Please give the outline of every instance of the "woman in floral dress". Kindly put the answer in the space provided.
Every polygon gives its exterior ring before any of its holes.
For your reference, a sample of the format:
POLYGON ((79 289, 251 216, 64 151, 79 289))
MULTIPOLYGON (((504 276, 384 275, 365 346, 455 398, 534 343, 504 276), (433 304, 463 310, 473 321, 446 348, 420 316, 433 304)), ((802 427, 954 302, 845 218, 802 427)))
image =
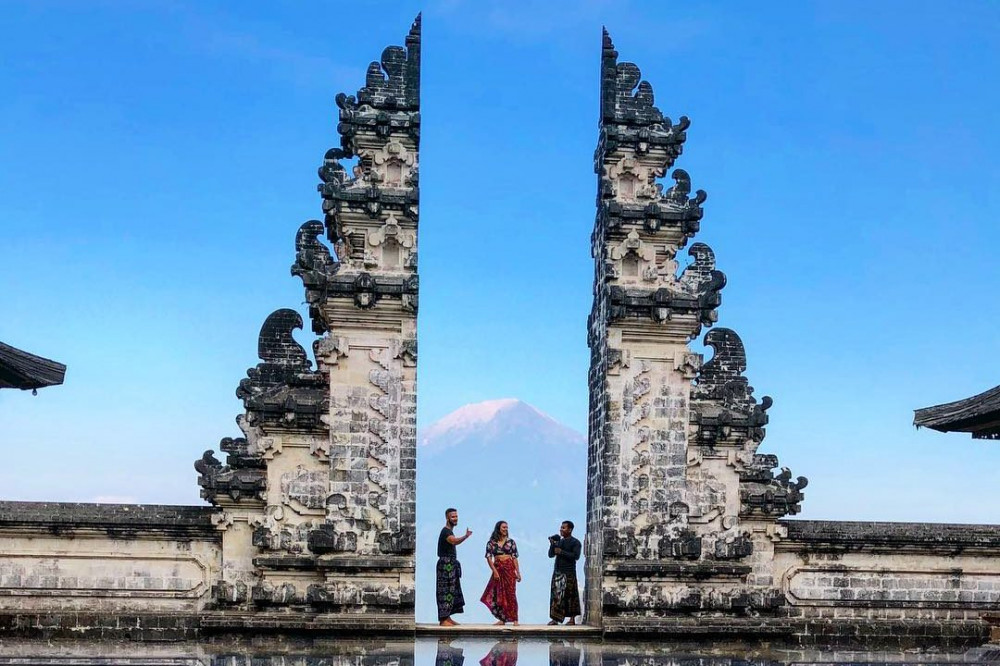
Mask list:
POLYGON ((482 596, 481 600, 498 620, 495 624, 502 625, 508 622, 518 625, 518 605, 516 595, 516 584, 521 581, 521 575, 519 570, 517 546, 513 539, 509 539, 507 522, 502 520, 497 522, 486 548, 486 560, 492 572, 491 578, 482 596))

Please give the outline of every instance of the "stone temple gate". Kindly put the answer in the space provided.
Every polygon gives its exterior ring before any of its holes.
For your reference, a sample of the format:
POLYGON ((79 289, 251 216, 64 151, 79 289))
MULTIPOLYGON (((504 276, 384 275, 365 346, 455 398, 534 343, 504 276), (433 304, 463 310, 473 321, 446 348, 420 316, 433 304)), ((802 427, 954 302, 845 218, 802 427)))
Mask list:
MULTIPOLYGON (((171 639, 230 629, 413 632, 415 544, 420 77, 420 18, 400 46, 389 46, 368 69, 365 84, 355 95, 338 94, 340 144, 325 153, 319 172, 323 219, 306 221, 297 231, 291 273, 303 282, 313 332, 316 368, 291 334, 305 323, 294 309, 270 314, 259 333, 258 363, 236 389, 247 411, 237 419, 242 436, 221 439, 222 462, 210 449, 195 463, 205 507, 90 505, 0 502, 0 632, 27 635, 87 634, 171 639)), ((595 160, 599 201, 592 236, 595 302, 586 326, 591 353, 585 591, 586 622, 608 633, 748 634, 784 637, 800 642, 869 637, 898 642, 978 642, 988 635, 987 613, 1000 611, 1000 527, 986 526, 795 521, 807 481, 780 467, 776 455, 759 453, 772 399, 753 395, 743 343, 733 330, 716 326, 725 279, 708 244, 696 242, 706 198, 683 169, 673 169, 687 138, 688 118, 671 121, 655 105, 652 88, 634 64, 623 62, 605 32, 600 65, 600 128, 595 160), (714 352, 707 361, 688 345, 706 330, 703 340, 714 352)))

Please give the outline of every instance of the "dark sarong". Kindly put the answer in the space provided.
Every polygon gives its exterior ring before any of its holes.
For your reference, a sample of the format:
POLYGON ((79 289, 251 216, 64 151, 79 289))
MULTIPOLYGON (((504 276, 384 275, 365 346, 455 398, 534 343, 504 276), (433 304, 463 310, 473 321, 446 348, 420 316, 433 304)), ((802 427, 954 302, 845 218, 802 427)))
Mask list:
POLYGON ((439 621, 443 620, 454 614, 463 613, 465 603, 460 581, 461 577, 461 566, 457 558, 441 557, 437 561, 436 576, 436 596, 439 621))
POLYGON ((581 614, 581 609, 576 571, 557 571, 553 572, 550 591, 550 618, 555 621, 560 622, 567 618, 572 618, 581 614))
POLYGON ((498 578, 491 577, 480 601, 487 606, 493 616, 503 622, 518 622, 518 604, 516 596, 517 572, 514 558, 508 557, 501 560, 495 560, 494 565, 498 573, 498 578))
POLYGON ((452 647, 447 641, 451 639, 439 639, 437 646, 437 651, 435 661, 435 666, 464 666, 464 654, 462 648, 452 647))

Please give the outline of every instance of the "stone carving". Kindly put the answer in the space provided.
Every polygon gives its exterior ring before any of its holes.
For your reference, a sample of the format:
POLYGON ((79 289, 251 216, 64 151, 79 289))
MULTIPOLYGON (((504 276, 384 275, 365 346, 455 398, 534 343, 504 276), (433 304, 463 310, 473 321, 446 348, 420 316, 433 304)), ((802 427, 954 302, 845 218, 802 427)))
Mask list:
POLYGON ((748 534, 740 534, 728 539, 720 538, 716 541, 715 548, 715 558, 718 560, 736 560, 748 557, 753 554, 753 542, 748 534))
POLYGON ((403 137, 415 147, 419 137, 420 116, 419 109, 420 17, 417 17, 405 42, 405 47, 391 46, 384 50, 381 60, 369 66, 365 85, 355 96, 342 93, 336 97, 340 120, 337 129, 341 136, 341 147, 328 151, 319 172, 321 182, 319 189, 322 196, 328 234, 338 247, 349 241, 342 223, 344 214, 359 213, 372 220, 380 219, 385 211, 394 211, 415 222, 418 202, 417 153, 403 143, 403 137), (359 162, 350 177, 340 160, 358 156, 359 162))
POLYGON ((245 498, 263 500, 263 494, 266 489, 266 479, 265 474, 261 469, 233 467, 229 465, 223 466, 221 462, 216 459, 212 450, 207 450, 200 459, 195 462, 194 466, 199 475, 198 484, 201 488, 200 493, 201 497, 211 501, 224 494, 235 501, 245 498))
MULTIPOLYGON (((314 291, 310 284, 306 284, 307 292, 307 300, 311 303, 319 302, 327 298, 343 297, 352 299, 355 306, 361 309, 369 309, 375 307, 381 299, 387 298, 400 301, 408 311, 417 312, 419 281, 415 274, 409 277, 374 275, 365 271, 355 274, 341 273, 329 279, 314 291)), ((317 324, 314 317, 314 330, 324 331, 328 329, 325 324, 317 324)), ((311 307, 311 313, 317 310, 311 307)))
POLYGON ((251 598, 254 604, 259 605, 287 605, 295 603, 305 603, 306 596, 304 591, 300 592, 293 583, 283 583, 279 585, 275 585, 265 580, 260 582, 251 589, 251 598))
POLYGON ((344 569, 329 572, 324 583, 309 586, 306 596, 311 605, 340 612, 359 612, 372 606, 405 614, 412 605, 412 554, 414 549, 416 320, 418 306, 417 239, 419 192, 419 17, 402 47, 391 46, 369 68, 365 86, 355 95, 338 95, 340 147, 327 152, 319 175, 325 227, 341 261, 336 273, 319 280, 306 271, 302 274, 315 330, 325 332, 315 348, 320 370, 329 376, 329 489, 324 500, 325 520, 308 531, 305 546, 316 556, 334 555, 344 569))
POLYGON ((300 465, 293 470, 282 475, 281 480, 281 490, 283 503, 293 507, 300 507, 300 512, 311 510, 321 510, 325 512, 328 490, 329 472, 325 469, 310 470, 300 465))
POLYGON ((248 377, 241 381, 236 393, 246 407, 248 424, 252 426, 259 423, 280 424, 284 427, 296 427, 311 429, 321 426, 327 403, 324 387, 325 381, 320 373, 314 372, 304 350, 292 337, 293 330, 302 328, 302 317, 292 309, 280 309, 271 314, 264 323, 259 336, 258 353, 262 362, 247 371, 248 377))
POLYGON ((778 456, 754 454, 752 463, 739 474, 740 482, 741 514, 748 516, 758 514, 777 517, 799 513, 801 501, 805 498, 801 491, 808 485, 808 478, 800 476, 792 482, 789 468, 782 468, 779 474, 775 475, 773 471, 778 467, 778 456))
POLYGON ((647 81, 641 80, 641 72, 634 63, 617 63, 617 52, 606 29, 603 33, 602 91, 602 119, 605 123, 643 125, 661 124, 665 120, 659 109, 654 106, 654 96, 652 87, 647 81))
POLYGON ((629 580, 629 584, 621 584, 613 586, 605 592, 604 605, 608 610, 628 613, 643 612, 665 613, 734 612, 739 613, 772 612, 787 604, 781 590, 762 589, 743 586, 721 588, 705 588, 696 584, 658 584, 637 586, 629 580))
POLYGON ((299 555, 307 552, 308 536, 316 527, 316 522, 310 521, 286 525, 272 520, 265 520, 263 524, 255 525, 252 535, 252 545, 264 551, 281 551, 294 555, 299 555))
POLYGON ((317 309, 318 297, 323 293, 330 278, 338 272, 341 264, 331 253, 328 247, 319 240, 319 236, 325 232, 322 222, 311 220, 302 225, 296 235, 296 257, 291 269, 291 275, 300 277, 307 289, 307 301, 310 307, 310 317, 313 323, 313 331, 319 335, 325 332, 322 326, 317 327, 320 322, 317 309))
POLYGON ((371 153, 370 158, 373 165, 373 173, 382 174, 381 178, 386 187, 416 187, 418 182, 416 156, 401 143, 397 141, 389 141, 384 147, 371 153))
POLYGON ((419 109, 420 77, 420 56, 419 52, 421 17, 418 15, 411 27, 406 39, 406 48, 391 45, 383 51, 380 62, 372 62, 369 66, 366 78, 366 85, 357 92, 358 104, 380 109, 395 109, 415 111, 419 109))
POLYGON ((308 546, 310 551, 317 554, 355 552, 357 548, 357 534, 352 532, 337 533, 332 526, 326 523, 308 532, 308 546))
POLYGON ((328 149, 318 173, 325 220, 307 220, 298 230, 291 273, 302 280, 314 332, 323 336, 313 344, 317 369, 292 334, 304 324, 297 311, 285 309, 270 314, 259 333, 258 353, 261 362, 249 371, 236 392, 247 412, 237 419, 245 437, 223 439, 220 448, 229 455, 225 466, 209 450, 195 465, 204 497, 222 509, 211 520, 215 528, 226 531, 225 580, 213 586, 213 603, 218 607, 267 610, 273 607, 356 617, 374 608, 388 619, 369 621, 371 627, 412 628, 414 526, 416 313, 418 305, 417 252, 420 22, 418 16, 403 47, 390 46, 368 70, 365 84, 355 96, 338 95, 340 147, 328 149), (319 237, 326 232, 332 249, 319 237))
POLYGON ((768 421, 767 411, 774 401, 766 395, 759 404, 753 396, 753 390, 744 374, 746 367, 746 356, 742 341, 732 329, 719 328, 711 331, 704 337, 704 343, 715 351, 713 358, 703 365, 691 397, 699 404, 694 411, 694 420, 699 426, 698 442, 702 444, 715 445, 724 441, 739 445, 746 437, 758 443, 765 437, 764 427, 768 421))
POLYGON ((690 293, 707 297, 712 294, 713 307, 718 307, 721 301, 718 293, 725 286, 726 280, 725 276, 722 272, 715 269, 715 254, 708 245, 700 242, 692 244, 687 253, 694 259, 692 263, 684 269, 679 279, 680 284, 690 293))
POLYGON ((603 35, 601 78, 601 139, 597 150, 609 153, 625 144, 630 145, 636 153, 643 154, 654 151, 660 151, 665 155, 667 167, 680 155, 690 121, 682 116, 676 126, 655 107, 652 85, 641 79, 641 72, 634 63, 618 63, 618 54, 606 29, 603 35))
POLYGON ((331 254, 329 248, 319 241, 319 237, 325 231, 322 223, 316 220, 310 220, 302 225, 296 235, 296 258, 291 270, 292 276, 300 276, 307 285, 324 285, 327 280, 338 271, 340 264, 331 254))
POLYGON ((608 288, 609 304, 608 319, 612 322, 628 318, 647 318, 657 322, 664 322, 678 315, 693 315, 698 323, 687 337, 695 337, 700 331, 700 325, 712 325, 718 318, 716 310, 721 302, 721 296, 717 293, 725 284, 724 275, 720 281, 707 285, 707 292, 695 295, 686 293, 663 287, 651 291, 614 285, 608 288))
POLYGON ((726 280, 709 245, 698 241, 687 250, 692 261, 678 273, 676 254, 700 229, 706 193, 693 192, 690 174, 680 167, 671 171, 672 185, 666 188, 658 182, 680 156, 690 122, 684 117, 676 126, 655 106, 652 88, 633 63, 621 63, 607 32, 603 43, 600 135, 594 161, 600 188, 591 249, 595 262, 594 303, 588 323, 588 342, 592 352, 589 490, 593 504, 588 513, 588 534, 601 534, 588 548, 587 603, 594 616, 630 627, 638 615, 653 627, 660 612, 774 612, 783 597, 768 575, 753 573, 750 565, 721 566, 721 562, 753 561, 760 549, 772 548, 760 523, 797 510, 805 483, 765 466, 753 456, 764 435, 771 398, 756 399, 745 375, 746 359, 740 338, 729 329, 712 329, 704 338, 715 354, 707 363, 687 345, 704 327, 715 325, 726 280), (620 577, 641 563, 649 577, 690 576, 704 582, 689 585, 666 581, 627 587, 620 577), (751 530, 742 521, 758 521, 751 530))
POLYGON ((249 588, 247 584, 242 582, 231 583, 226 581, 221 581, 212 586, 212 598, 219 606, 233 606, 245 604, 249 599, 249 588))

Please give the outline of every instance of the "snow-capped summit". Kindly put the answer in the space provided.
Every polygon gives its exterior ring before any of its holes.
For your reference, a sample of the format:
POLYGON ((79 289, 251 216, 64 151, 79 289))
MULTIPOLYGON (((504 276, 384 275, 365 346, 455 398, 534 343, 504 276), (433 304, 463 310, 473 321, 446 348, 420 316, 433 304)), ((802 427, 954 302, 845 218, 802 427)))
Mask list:
POLYGON ((465 405, 447 415, 420 432, 418 441, 422 454, 431 455, 464 442, 475 441, 480 448, 488 445, 492 441, 503 441, 513 439, 523 442, 538 443, 551 442, 557 445, 582 443, 586 440, 581 434, 561 424, 551 417, 534 407, 516 398, 504 398, 465 405))
POLYGON ((434 438, 449 430, 459 429, 472 427, 489 421, 495 417, 499 411, 513 406, 521 402, 515 398, 504 398, 465 405, 447 415, 433 424, 422 433, 421 443, 434 438))

